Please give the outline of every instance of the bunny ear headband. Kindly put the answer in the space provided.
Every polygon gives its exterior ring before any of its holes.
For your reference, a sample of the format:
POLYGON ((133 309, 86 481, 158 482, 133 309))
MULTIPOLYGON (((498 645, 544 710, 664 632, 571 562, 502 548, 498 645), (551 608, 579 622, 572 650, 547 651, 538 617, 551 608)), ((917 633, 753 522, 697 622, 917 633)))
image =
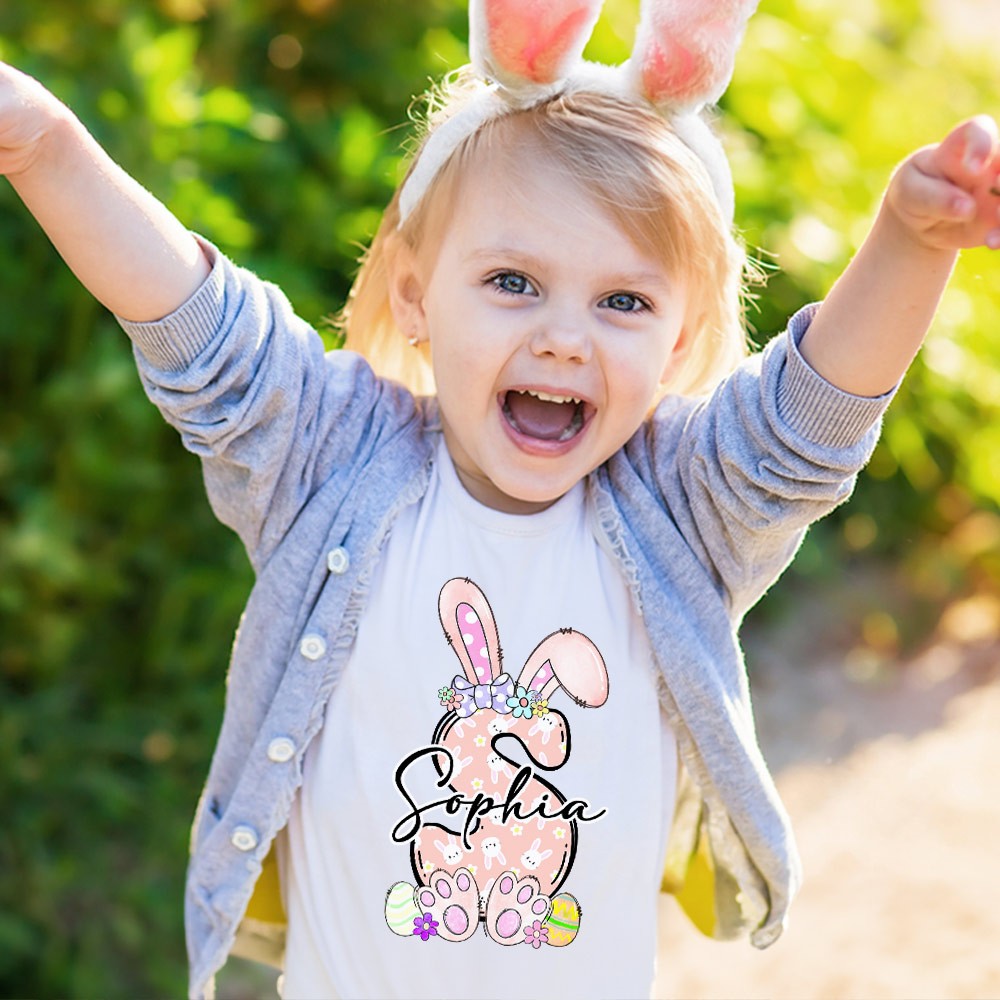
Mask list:
POLYGON ((561 93, 583 90, 596 91, 651 105, 671 122, 680 139, 699 156, 707 169, 724 216, 732 222, 734 201, 731 176, 725 152, 699 112, 720 97, 731 79, 736 51, 758 0, 641 0, 640 21, 632 57, 619 68, 584 62, 581 55, 600 13, 603 0, 470 0, 470 58, 477 76, 494 82, 429 136, 400 194, 400 226, 404 223, 428 189, 436 175, 461 143, 488 122, 512 111, 527 109, 561 93))

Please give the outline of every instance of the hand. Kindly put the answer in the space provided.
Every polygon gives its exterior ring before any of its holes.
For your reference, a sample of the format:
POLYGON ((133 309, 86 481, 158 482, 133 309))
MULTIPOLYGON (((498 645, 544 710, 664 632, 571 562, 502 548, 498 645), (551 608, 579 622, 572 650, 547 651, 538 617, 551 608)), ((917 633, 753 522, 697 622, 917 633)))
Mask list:
POLYGON ((10 176, 24 172, 35 160, 45 137, 56 123, 69 115, 68 109, 34 79, 6 64, 0 62, 0 175, 10 176))
POLYGON ((123 318, 138 321, 158 320, 174 311, 194 293, 210 271, 210 264, 199 243, 167 209, 111 159, 68 108, 34 79, 0 62, 0 169, 77 277, 110 310, 123 318))
POLYGON ((979 246, 1000 249, 1000 147, 995 120, 984 115, 967 120, 955 127, 941 143, 921 149, 908 158, 895 172, 886 195, 886 206, 916 241, 929 248, 954 250, 979 246))

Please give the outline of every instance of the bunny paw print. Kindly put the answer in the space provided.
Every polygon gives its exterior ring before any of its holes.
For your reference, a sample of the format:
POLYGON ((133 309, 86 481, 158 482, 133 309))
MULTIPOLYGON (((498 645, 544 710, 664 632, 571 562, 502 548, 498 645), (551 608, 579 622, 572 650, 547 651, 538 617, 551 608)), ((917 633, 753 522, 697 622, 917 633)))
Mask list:
POLYGON ((551 912, 552 906, 550 899, 541 893, 539 881, 530 875, 518 879, 512 871, 506 871, 495 883, 486 903, 485 926, 488 936, 497 943, 508 946, 527 942, 536 947, 543 941, 540 932, 544 930, 547 919, 551 912), (534 943, 538 936, 538 944, 534 943))
POLYGON ((479 890, 473 875, 465 868, 459 868, 453 875, 441 869, 433 871, 425 887, 418 887, 414 895, 417 908, 422 915, 436 926, 436 935, 446 941, 459 942, 471 937, 479 924, 479 890))

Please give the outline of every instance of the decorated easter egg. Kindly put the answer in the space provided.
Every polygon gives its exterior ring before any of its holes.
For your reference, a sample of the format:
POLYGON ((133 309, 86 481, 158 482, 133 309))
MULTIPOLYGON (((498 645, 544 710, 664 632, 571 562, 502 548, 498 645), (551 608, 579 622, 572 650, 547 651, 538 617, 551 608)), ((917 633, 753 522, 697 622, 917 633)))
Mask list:
POLYGON ((389 927, 395 934, 406 937, 411 936, 415 927, 414 920, 418 919, 421 915, 414 901, 414 886, 404 881, 400 881, 392 885, 387 894, 385 905, 385 918, 389 927))
POLYGON ((561 893, 552 898, 552 910, 545 925, 548 930, 548 944, 553 946, 560 947, 570 944, 575 938, 579 930, 581 915, 579 904, 575 897, 569 893, 561 893))

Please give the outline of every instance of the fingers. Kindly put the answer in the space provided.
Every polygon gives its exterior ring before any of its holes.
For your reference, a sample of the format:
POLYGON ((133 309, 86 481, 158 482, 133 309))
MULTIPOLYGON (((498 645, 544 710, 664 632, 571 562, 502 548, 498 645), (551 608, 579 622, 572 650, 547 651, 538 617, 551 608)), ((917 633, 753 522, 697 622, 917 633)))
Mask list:
POLYGON ((943 176, 964 187, 975 187, 983 178, 984 170, 992 167, 995 175, 998 157, 998 132, 996 122, 989 115, 980 115, 961 123, 953 129, 932 153, 932 158, 938 162, 929 164, 932 170, 936 166, 943 176))
MULTIPOLYGON (((920 163, 915 161, 916 169, 901 169, 896 179, 898 204, 907 216, 930 223, 943 222, 960 223, 970 221, 976 217, 979 205, 976 197, 957 182, 947 178, 931 174, 920 168, 920 163)), ((1000 198, 996 198, 997 207, 1000 207, 1000 198)))
POLYGON ((904 163, 894 179, 895 191, 890 191, 890 198, 903 220, 932 245, 958 248, 985 245, 993 249, 1000 248, 1000 144, 996 122, 984 114, 960 123, 939 144, 920 150, 904 163))

